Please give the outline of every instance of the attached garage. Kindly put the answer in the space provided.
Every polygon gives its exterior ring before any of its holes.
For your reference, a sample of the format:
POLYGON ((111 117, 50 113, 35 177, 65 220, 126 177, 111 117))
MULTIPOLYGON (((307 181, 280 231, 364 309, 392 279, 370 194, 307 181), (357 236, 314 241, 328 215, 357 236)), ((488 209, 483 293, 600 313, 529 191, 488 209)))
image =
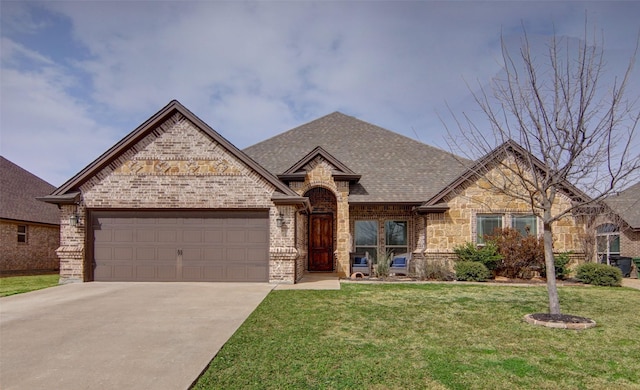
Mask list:
POLYGON ((93 280, 98 281, 198 281, 267 282, 269 278, 269 228, 268 211, 95 211, 91 213, 91 235, 93 243, 92 254, 93 280))
POLYGON ((99 281, 216 281, 295 283, 300 255, 296 247, 297 216, 310 210, 308 198, 302 197, 266 169, 254 161, 178 102, 172 101, 48 196, 39 199, 59 206, 61 222, 60 245, 56 252, 60 262, 60 283, 99 281))

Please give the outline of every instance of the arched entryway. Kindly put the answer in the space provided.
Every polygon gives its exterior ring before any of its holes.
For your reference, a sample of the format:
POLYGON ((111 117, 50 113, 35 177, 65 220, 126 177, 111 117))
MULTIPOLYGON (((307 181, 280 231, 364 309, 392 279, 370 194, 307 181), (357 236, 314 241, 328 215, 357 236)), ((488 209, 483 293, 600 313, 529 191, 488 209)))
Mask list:
POLYGON ((337 204, 335 195, 329 190, 321 187, 311 188, 303 196, 308 197, 313 211, 309 216, 309 222, 308 251, 309 255, 307 270, 313 272, 333 272, 335 268, 334 256, 336 236, 335 219, 337 211, 337 204))

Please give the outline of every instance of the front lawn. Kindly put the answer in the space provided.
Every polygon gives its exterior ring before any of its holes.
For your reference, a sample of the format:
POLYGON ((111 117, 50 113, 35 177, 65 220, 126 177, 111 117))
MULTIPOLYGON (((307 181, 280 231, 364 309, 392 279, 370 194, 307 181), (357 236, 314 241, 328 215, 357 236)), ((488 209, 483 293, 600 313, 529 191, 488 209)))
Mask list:
POLYGON ((561 307, 565 313, 589 317, 598 323, 596 328, 581 331, 561 330, 529 325, 522 320, 525 314, 546 311, 547 297, 545 287, 515 287, 449 284, 343 284, 341 291, 313 291, 289 290, 273 291, 224 346, 194 387, 198 389, 559 389, 640 389, 640 291, 623 288, 588 287, 566 287, 560 289, 561 307))
POLYGON ((6 277, 0 278, 0 297, 18 294, 41 289, 58 285, 59 279, 59 274, 47 274, 43 275, 23 276, 6 277))

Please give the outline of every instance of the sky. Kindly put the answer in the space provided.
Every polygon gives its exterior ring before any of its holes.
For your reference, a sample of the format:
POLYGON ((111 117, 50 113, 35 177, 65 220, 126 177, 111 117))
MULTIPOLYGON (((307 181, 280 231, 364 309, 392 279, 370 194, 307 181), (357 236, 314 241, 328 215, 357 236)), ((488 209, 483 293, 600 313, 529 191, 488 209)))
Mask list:
MULTIPOLYGON (((272 1, 250 2, 196 1, 56 1, 37 2, 0 0, 0 155, 58 187, 175 98, 232 143, 241 149, 337 110, 439 148, 448 149, 447 127, 456 127, 451 114, 480 114, 471 94, 478 85, 485 85, 501 71, 501 37, 516 49, 524 28, 533 41, 542 41, 553 35, 575 39, 584 36, 586 12, 589 28, 603 34, 607 71, 619 75, 626 69, 640 30, 640 1, 613 2, 543 1, 445 1, 272 1)), ((633 70, 629 93, 637 98, 640 90, 640 69, 633 70)))

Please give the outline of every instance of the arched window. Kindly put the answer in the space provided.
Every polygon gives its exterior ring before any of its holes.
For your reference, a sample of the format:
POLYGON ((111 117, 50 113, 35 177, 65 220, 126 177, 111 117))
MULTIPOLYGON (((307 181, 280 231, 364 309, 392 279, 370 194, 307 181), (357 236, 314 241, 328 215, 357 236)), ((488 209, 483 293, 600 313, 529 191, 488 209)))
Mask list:
POLYGON ((599 261, 602 263, 610 264, 611 256, 620 256, 620 239, 619 228, 616 224, 606 223, 608 224, 603 224, 597 227, 596 234, 597 246, 597 250, 599 261))

